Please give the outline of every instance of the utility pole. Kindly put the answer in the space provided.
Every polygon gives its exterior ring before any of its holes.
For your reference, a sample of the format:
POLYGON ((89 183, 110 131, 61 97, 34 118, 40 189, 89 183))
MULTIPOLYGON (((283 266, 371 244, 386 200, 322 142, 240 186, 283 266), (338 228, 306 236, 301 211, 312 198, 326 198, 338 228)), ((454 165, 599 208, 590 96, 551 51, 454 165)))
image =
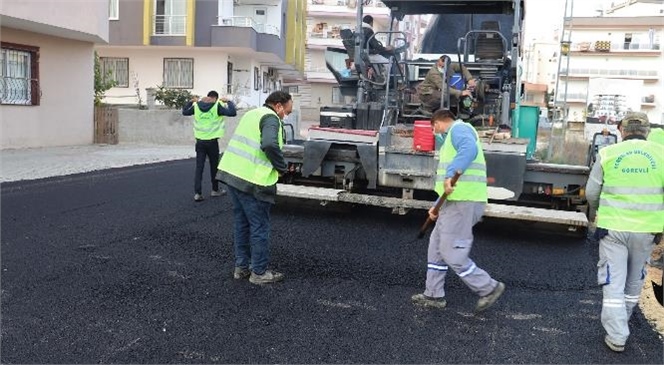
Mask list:
POLYGON ((570 61, 572 26, 573 8, 574 0, 565 0, 565 7, 560 45, 560 54, 558 62, 558 72, 556 81, 554 101, 554 112, 547 154, 547 160, 551 160, 553 152, 553 146, 555 142, 564 144, 565 132, 568 126, 569 108, 567 101, 567 95, 570 71, 570 61), (562 125, 561 131, 555 137, 555 125, 562 125))

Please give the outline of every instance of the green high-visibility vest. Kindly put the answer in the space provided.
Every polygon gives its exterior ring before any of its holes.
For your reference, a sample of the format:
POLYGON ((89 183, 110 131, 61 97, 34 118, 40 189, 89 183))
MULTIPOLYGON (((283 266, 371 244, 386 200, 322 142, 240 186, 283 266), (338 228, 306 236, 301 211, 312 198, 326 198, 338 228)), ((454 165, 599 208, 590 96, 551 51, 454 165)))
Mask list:
POLYGON ((664 146, 641 140, 629 140, 600 149, 599 154, 603 171, 603 184, 600 196, 600 202, 597 214, 597 227, 616 231, 642 233, 659 233, 664 229, 664 146))
POLYGON ((650 132, 647 139, 649 141, 654 142, 660 145, 664 145, 664 129, 660 128, 652 128, 650 132))
POLYGON ((225 128, 224 117, 218 114, 218 104, 221 104, 224 108, 226 105, 218 101, 208 111, 203 112, 198 105, 198 103, 194 103, 194 124, 193 129, 195 138, 202 140, 211 140, 219 138, 222 138, 225 132, 225 128))
POLYGON ((444 182, 447 169, 449 165, 457 154, 457 152, 452 143, 452 139, 455 129, 460 125, 465 124, 472 129, 475 136, 478 153, 475 159, 465 171, 464 170, 455 187, 454 192, 446 199, 452 201, 463 201, 484 202, 488 202, 486 168, 486 164, 480 140, 478 135, 474 128, 464 122, 457 120, 448 131, 447 137, 440 151, 440 160, 438 165, 435 185, 434 190, 441 196, 444 192, 444 182))
POLYGON ((281 120, 273 110, 267 107, 262 107, 252 110, 244 114, 239 123, 232 138, 224 152, 218 167, 218 169, 251 183, 260 186, 270 186, 276 184, 278 180, 278 172, 274 168, 264 152, 261 149, 261 139, 260 122, 263 117, 269 114, 272 114, 279 118, 280 124, 278 133, 279 147, 283 148, 283 125, 281 120))

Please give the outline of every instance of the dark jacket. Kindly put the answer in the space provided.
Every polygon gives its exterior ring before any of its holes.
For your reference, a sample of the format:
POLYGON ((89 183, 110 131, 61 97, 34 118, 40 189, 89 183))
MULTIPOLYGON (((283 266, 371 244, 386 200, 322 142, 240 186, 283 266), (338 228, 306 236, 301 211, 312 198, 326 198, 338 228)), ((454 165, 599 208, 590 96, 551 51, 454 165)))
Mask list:
POLYGON ((369 42, 369 54, 380 54, 386 57, 388 57, 390 53, 386 49, 382 43, 374 37, 370 42, 369 39, 375 34, 372 28, 368 23, 363 23, 362 27, 364 40, 362 45, 363 49, 367 47, 367 42, 369 42))
MULTIPOLYGON (((438 70, 436 65, 434 64, 425 77, 424 81, 418 87, 420 95, 430 95, 437 91, 440 91, 443 82, 442 73, 438 70)), ((473 78, 472 76, 466 67, 465 67, 453 62, 447 70, 447 77, 450 78, 456 73, 462 73, 466 82, 473 78)), ((458 98, 462 95, 462 91, 449 87, 450 96, 458 98)))
MULTIPOLYGON (((261 133, 261 149, 266 155, 275 169, 281 174, 287 172, 287 166, 281 149, 279 146, 278 134, 281 127, 281 122, 278 117, 272 114, 267 114, 260 121, 259 126, 261 133)), ((248 194, 252 194, 256 199, 274 204, 276 195, 276 184, 274 185, 265 187, 254 184, 223 171, 219 170, 216 178, 227 185, 248 194)), ((263 105, 271 109, 269 105, 263 105)))
MULTIPOLYGON (((228 116, 236 116, 237 114, 235 104, 231 101, 227 101, 227 107, 223 107, 220 103, 215 103, 218 105, 217 109, 219 115, 228 116)), ((194 111, 193 102, 189 101, 182 109, 182 115, 186 116, 190 116, 194 115, 194 111)), ((216 104, 202 101, 198 101, 197 103, 202 112, 207 112, 216 104)))

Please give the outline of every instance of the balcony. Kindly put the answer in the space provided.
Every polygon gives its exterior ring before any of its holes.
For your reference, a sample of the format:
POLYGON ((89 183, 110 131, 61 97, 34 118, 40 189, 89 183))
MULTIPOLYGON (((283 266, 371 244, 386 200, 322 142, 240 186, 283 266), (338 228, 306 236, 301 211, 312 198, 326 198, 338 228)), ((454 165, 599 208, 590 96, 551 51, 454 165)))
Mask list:
POLYGON ((577 42, 573 43, 571 49, 572 53, 579 55, 583 54, 588 55, 599 55, 614 54, 640 56, 652 56, 657 57, 661 52, 661 48, 660 44, 654 43, 619 43, 604 41, 598 41, 596 42, 577 42))
POLYGON ((593 77, 612 78, 622 78, 642 80, 646 82, 656 82, 659 78, 659 72, 652 70, 617 69, 600 69, 578 68, 568 70, 562 69, 559 76, 572 79, 585 79, 593 77))
POLYGON ((217 18, 219 26, 234 27, 240 27, 251 28, 258 33, 274 35, 278 37, 281 37, 280 29, 273 25, 258 23, 251 17, 229 17, 225 18, 219 17, 217 18))
POLYGON ((153 25, 152 32, 152 36, 185 36, 186 32, 187 15, 154 15, 152 25, 153 25))
MULTIPOLYGON (((356 6, 361 0, 310 0, 307 9, 308 15, 314 17, 354 17, 357 9, 356 6)), ((366 15, 378 16, 387 20, 391 11, 379 0, 371 0, 368 5, 363 6, 363 13, 366 15)))
POLYGON ((258 23, 252 17, 217 17, 217 24, 212 25, 211 30, 211 46, 218 47, 228 47, 276 55, 282 60, 285 58, 285 41, 281 36, 281 30, 274 25, 258 23))
POLYGON ((310 66, 305 71, 306 77, 309 82, 328 83, 336 83, 336 79, 335 79, 333 74, 325 67, 316 67, 310 66))
MULTIPOLYGON (((343 44, 341 38, 340 33, 342 29, 353 29, 347 24, 327 25, 327 23, 317 23, 308 34, 307 43, 307 47, 311 49, 324 49, 329 46, 343 48, 343 44)), ((376 34, 376 39, 382 42, 384 45, 387 44, 387 34, 376 34)))
MULTIPOLYGON (((566 104, 587 104, 587 93, 567 93, 566 104)), ((649 95, 641 98, 641 106, 647 108, 656 107, 655 99, 655 95, 649 95)), ((558 104, 563 104, 563 95, 558 95, 558 104)), ((613 101, 612 101, 607 104, 612 105, 613 101)), ((606 104, 608 102, 604 101, 602 104, 606 104)))

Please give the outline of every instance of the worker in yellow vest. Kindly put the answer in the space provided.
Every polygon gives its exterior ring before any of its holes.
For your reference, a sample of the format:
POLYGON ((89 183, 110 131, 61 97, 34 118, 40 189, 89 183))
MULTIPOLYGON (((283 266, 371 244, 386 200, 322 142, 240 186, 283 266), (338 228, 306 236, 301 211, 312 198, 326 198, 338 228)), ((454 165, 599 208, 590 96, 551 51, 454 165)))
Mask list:
MULTIPOLYGON (((651 125, 651 130, 648 136, 647 140, 653 142, 662 146, 664 146, 664 125, 651 125)), ((652 262, 650 264, 660 268, 664 268, 664 255, 662 255, 656 263, 652 262)), ((660 244, 662 242, 662 238, 664 235, 664 231, 656 238, 656 244, 660 244)))
POLYGON ((194 121, 193 129, 196 142, 195 148, 196 152, 196 164, 194 190, 195 190, 194 201, 199 202, 204 200, 202 193, 202 176, 205 165, 206 157, 209 161, 212 189, 210 197, 218 197, 226 193, 222 188, 220 191, 218 181, 216 180, 217 168, 219 161, 219 149, 218 140, 224 136, 225 130, 224 116, 235 116, 237 115, 235 106, 233 102, 224 98, 220 100, 217 92, 213 90, 208 93, 206 97, 199 101, 198 98, 194 98, 183 107, 182 114, 186 116, 194 115, 194 121))
POLYGON ((639 299, 645 277, 645 266, 653 249, 655 236, 664 229, 664 146, 646 140, 650 130, 647 114, 638 112, 629 112, 618 125, 622 136, 622 142, 601 149, 591 171, 586 187, 586 196, 590 207, 593 211, 597 208, 597 225, 595 236, 599 241, 598 284, 602 286, 603 294, 601 322, 606 332, 604 343, 614 352, 623 352, 629 335, 628 321, 639 299))
POLYGON ((659 126, 655 127, 654 125, 651 125, 651 130, 648 136, 647 140, 653 142, 657 143, 661 145, 664 145, 664 126, 659 126))
POLYGON ((413 303, 427 307, 444 308, 446 304, 444 285, 448 269, 452 269, 473 292, 480 296, 475 311, 480 312, 490 307, 501 296, 505 289, 505 284, 493 279, 488 273, 477 266, 469 257, 473 241, 473 227, 482 217, 488 200, 486 164, 479 136, 472 126, 460 120, 455 120, 454 114, 448 110, 441 109, 434 113, 431 120, 434 133, 445 135, 439 158, 439 164, 436 175, 435 190, 439 195, 448 194, 440 213, 430 209, 429 216, 436 223, 431 235, 428 249, 425 293, 413 295, 412 299, 413 303), (457 170, 463 172, 454 187, 451 180, 457 170))
POLYGON ((291 95, 282 91, 275 91, 268 96, 263 106, 247 112, 241 119, 219 163, 217 178, 227 185, 234 208, 234 238, 235 266, 233 274, 235 279, 248 279, 252 284, 267 284, 282 281, 284 274, 268 269, 269 258, 270 208, 275 202, 277 181, 280 175, 286 172, 287 168, 282 151, 284 141, 283 120, 292 110, 293 103, 291 95))

